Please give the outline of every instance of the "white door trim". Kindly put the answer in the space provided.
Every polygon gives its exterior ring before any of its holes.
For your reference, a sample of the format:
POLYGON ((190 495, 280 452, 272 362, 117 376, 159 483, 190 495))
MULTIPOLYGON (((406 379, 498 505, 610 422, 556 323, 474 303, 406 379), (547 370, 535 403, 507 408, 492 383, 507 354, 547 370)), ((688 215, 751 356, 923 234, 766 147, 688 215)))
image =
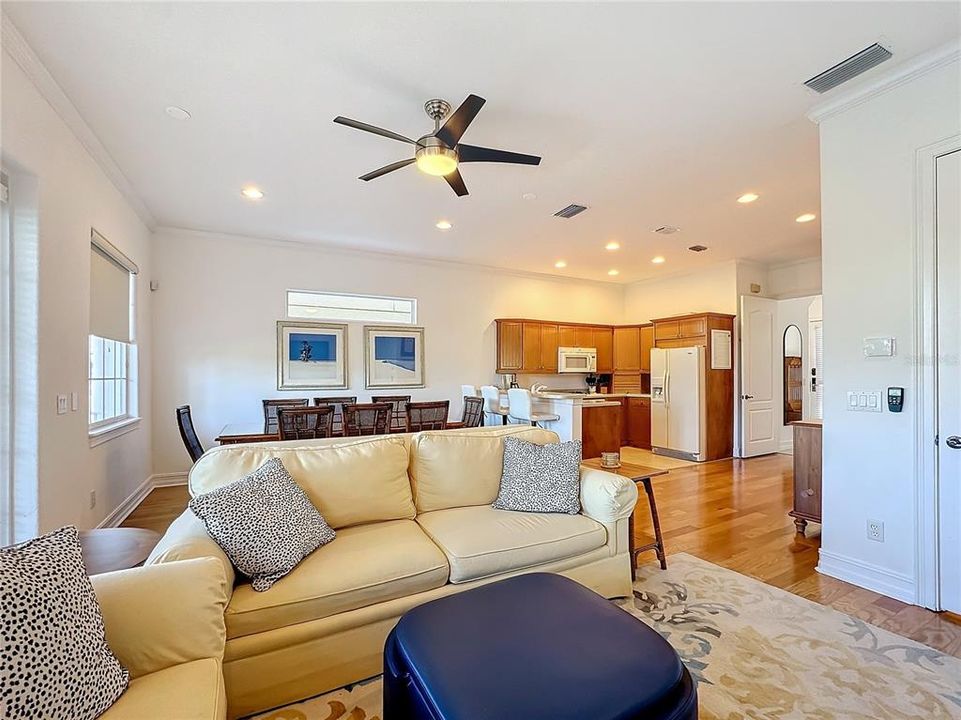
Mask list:
POLYGON ((937 453, 934 441, 937 427, 936 344, 937 279, 936 228, 936 161, 938 157, 961 149, 961 135, 955 135, 919 149, 916 153, 916 230, 915 247, 916 331, 915 345, 917 349, 915 368, 917 396, 914 402, 916 415, 915 432, 915 464, 917 521, 916 558, 917 603, 928 608, 940 611, 938 526, 939 518, 937 453))

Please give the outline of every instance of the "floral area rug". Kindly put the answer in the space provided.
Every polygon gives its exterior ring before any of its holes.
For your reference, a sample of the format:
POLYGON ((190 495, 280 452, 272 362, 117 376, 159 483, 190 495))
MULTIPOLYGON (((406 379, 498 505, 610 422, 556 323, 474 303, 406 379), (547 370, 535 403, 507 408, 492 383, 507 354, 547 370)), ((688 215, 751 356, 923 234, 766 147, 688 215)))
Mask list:
MULTIPOLYGON (((633 598, 616 603, 661 633, 676 649, 697 682, 701 720, 779 719, 792 720, 927 720, 961 717, 961 659, 955 658, 842 613, 685 554, 671 555, 667 572, 649 564, 639 569, 633 598)), ((381 681, 374 680, 258 716, 259 720, 381 720, 381 681)))

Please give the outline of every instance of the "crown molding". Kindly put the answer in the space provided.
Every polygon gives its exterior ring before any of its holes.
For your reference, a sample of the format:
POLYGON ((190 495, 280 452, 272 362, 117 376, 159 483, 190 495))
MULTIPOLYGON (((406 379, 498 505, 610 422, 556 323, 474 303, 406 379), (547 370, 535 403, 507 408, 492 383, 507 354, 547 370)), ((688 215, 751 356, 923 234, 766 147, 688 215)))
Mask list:
POLYGON ((74 105, 17 29, 7 14, 3 12, 0 18, 0 44, 3 50, 22 69, 41 95, 63 121, 110 181, 127 201, 144 224, 153 231, 156 220, 128 179, 74 105))
POLYGON ((815 262, 822 263, 822 257, 821 255, 804 258, 786 261, 778 263, 773 263, 767 266, 769 270, 777 270, 810 264, 815 262))
POLYGON ((860 105, 877 96, 907 83, 930 72, 961 59, 961 41, 954 40, 931 50, 915 56, 896 66, 889 71, 817 105, 808 112, 807 117, 818 125, 822 121, 856 106, 860 105))
POLYGON ((328 242, 276 237, 272 238, 198 229, 183 228, 172 226, 160 226, 154 229, 154 242, 163 242, 163 235, 173 235, 201 240, 239 242, 255 245, 316 253, 333 254, 351 257, 367 257, 395 262, 438 267, 451 267, 478 272, 569 284, 592 285, 608 288, 624 288, 629 284, 586 278, 562 276, 485 264, 420 255, 349 247, 328 242))

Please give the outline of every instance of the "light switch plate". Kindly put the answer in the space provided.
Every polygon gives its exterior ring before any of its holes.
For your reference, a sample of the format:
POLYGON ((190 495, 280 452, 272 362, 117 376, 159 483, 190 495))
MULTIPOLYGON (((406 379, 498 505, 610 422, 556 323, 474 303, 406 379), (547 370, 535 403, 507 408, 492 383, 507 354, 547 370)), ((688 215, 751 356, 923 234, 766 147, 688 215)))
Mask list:
POLYGON ((892 357, 895 353, 895 339, 892 337, 871 337, 863 339, 863 351, 865 357, 892 357))
POLYGON ((883 412, 882 401, 882 391, 876 390, 872 391, 847 391, 847 410, 855 412, 883 412))
POLYGON ((71 392, 71 411, 75 412, 79 410, 79 394, 76 392, 71 392))
POLYGON ((68 413, 68 396, 64 394, 58 394, 57 397, 57 415, 68 413))

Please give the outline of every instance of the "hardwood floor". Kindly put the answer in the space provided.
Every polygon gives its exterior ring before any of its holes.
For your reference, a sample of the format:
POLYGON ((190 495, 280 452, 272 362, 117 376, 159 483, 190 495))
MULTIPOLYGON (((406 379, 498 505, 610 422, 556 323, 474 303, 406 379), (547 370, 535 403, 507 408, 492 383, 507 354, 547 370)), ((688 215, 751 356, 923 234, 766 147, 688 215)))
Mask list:
MULTIPOLYGON (((786 514, 791 508, 792 484, 792 457, 772 455, 748 460, 725 460, 702 464, 674 467, 668 475, 654 479, 654 490, 668 554, 684 552, 768 583, 961 658, 961 619, 912 606, 816 573, 815 569, 820 541, 820 525, 808 525, 808 538, 796 535, 792 519, 786 514)), ((125 526, 148 528, 163 533, 172 520, 183 511, 189 498, 185 486, 156 488, 124 522, 125 526)), ((638 504, 635 528, 639 544, 648 543, 652 529, 645 503, 638 504)), ((621 451, 626 461, 644 464, 645 455, 626 447, 621 451)), ((655 562, 654 552, 640 556, 639 562, 655 562)))

